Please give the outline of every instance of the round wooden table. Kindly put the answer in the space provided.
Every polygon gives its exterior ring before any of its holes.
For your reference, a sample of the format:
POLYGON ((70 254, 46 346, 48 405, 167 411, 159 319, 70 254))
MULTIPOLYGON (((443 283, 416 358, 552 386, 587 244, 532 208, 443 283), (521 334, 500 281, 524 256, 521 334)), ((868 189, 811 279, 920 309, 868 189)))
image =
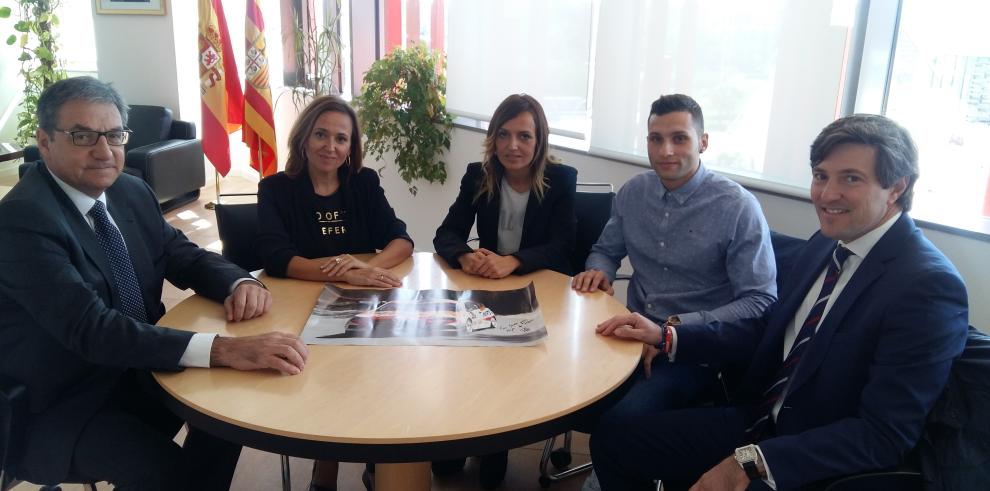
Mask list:
MULTIPOLYGON (((549 335, 542 344, 528 347, 364 346, 312 346, 305 370, 298 376, 283 376, 273 372, 191 368, 179 373, 155 373, 170 406, 189 423, 229 440, 266 451, 308 458, 376 463, 377 490, 430 488, 430 467, 426 461, 489 453, 538 441, 568 430, 582 412, 620 386, 637 368, 642 345, 595 335, 594 324, 627 310, 605 293, 581 294, 570 289, 570 278, 549 270, 491 281, 450 269, 440 257, 429 253, 418 253, 394 269, 403 279, 403 288, 426 289, 430 288, 507 290, 524 287, 532 280, 549 335)), ((276 330, 300 334, 322 288, 322 283, 264 277, 274 299, 271 312, 250 322, 226 323, 222 305, 194 295, 169 311, 158 324, 198 332, 216 332, 226 336, 245 336, 276 330)))

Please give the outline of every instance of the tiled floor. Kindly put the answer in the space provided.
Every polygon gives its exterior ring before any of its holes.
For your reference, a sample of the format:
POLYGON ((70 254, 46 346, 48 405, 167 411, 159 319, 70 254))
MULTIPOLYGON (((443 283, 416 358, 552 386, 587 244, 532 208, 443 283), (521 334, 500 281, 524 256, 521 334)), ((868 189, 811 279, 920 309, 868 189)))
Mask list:
MULTIPOLYGON (((203 191, 199 200, 166 214, 167 221, 175 227, 183 231, 191 240, 204 247, 219 251, 220 246, 213 212, 205 208, 205 204, 213 200, 216 194, 211 182, 203 191)), ((236 491, 277 490, 281 487, 279 456, 249 448, 245 448, 242 453, 231 489, 236 491)), ((519 491, 539 490, 539 463, 543 442, 510 451, 508 471, 504 483, 497 489, 519 491)), ((469 459, 464 471, 454 476, 434 480, 432 489, 438 491, 455 491, 480 489, 478 482, 478 467, 476 459, 469 459)), ((340 465, 338 490, 364 490, 360 477, 365 465, 346 463, 340 465)), ((307 489, 312 464, 310 460, 291 458, 292 490, 299 491, 307 489)), ((246 179, 228 178, 222 182, 222 193, 255 192, 257 184, 246 179)), ((574 440, 573 459, 575 463, 588 461, 587 436, 577 433, 574 440)), ((162 298, 166 308, 170 308, 189 296, 191 292, 183 292, 167 284, 162 298)), ((551 489, 559 491, 578 491, 586 474, 582 474, 554 484, 551 489)), ((37 490, 38 486, 22 484, 14 488, 15 491, 37 490)), ((66 485, 63 490, 80 490, 82 486, 66 485)), ((113 489, 104 483, 97 487, 101 490, 113 489)))

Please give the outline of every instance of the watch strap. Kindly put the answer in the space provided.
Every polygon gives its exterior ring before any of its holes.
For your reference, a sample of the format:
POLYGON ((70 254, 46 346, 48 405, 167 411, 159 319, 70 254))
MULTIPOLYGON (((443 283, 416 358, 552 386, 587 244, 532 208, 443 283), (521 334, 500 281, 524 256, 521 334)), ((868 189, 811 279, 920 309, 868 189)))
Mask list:
POLYGON ((759 480, 763 479, 759 472, 758 468, 755 461, 747 461, 742 463, 742 467, 749 479, 754 480, 759 480))

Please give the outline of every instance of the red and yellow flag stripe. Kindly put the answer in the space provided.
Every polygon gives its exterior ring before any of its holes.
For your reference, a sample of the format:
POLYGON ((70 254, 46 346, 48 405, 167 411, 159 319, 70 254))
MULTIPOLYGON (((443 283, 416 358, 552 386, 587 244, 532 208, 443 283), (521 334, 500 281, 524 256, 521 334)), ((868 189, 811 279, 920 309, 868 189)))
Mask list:
POLYGON ((199 0, 199 59, 201 90, 202 142, 205 155, 221 175, 226 176, 231 167, 229 141, 228 135, 240 128, 243 121, 244 101, 222 6, 221 0, 199 0))
POLYGON ((263 177, 276 173, 277 168, 276 143, 274 124, 272 99, 269 81, 269 69, 264 32, 264 21, 257 0, 247 0, 245 28, 246 46, 244 124, 242 139, 251 149, 251 167, 259 171, 263 177))

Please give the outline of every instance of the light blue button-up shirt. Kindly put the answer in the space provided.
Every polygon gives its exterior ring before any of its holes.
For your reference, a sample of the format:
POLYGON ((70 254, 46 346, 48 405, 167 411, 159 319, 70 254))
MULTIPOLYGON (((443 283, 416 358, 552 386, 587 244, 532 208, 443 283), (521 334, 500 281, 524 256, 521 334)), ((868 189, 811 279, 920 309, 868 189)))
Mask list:
POLYGON ((759 204, 753 195, 734 182, 707 170, 703 163, 689 181, 675 191, 667 191, 658 176, 651 171, 634 176, 618 191, 610 218, 587 260, 585 268, 603 271, 612 282, 621 261, 627 254, 634 270, 627 294, 628 308, 660 323, 671 315, 678 315, 685 325, 758 317, 776 298, 776 271, 769 230, 759 204))

